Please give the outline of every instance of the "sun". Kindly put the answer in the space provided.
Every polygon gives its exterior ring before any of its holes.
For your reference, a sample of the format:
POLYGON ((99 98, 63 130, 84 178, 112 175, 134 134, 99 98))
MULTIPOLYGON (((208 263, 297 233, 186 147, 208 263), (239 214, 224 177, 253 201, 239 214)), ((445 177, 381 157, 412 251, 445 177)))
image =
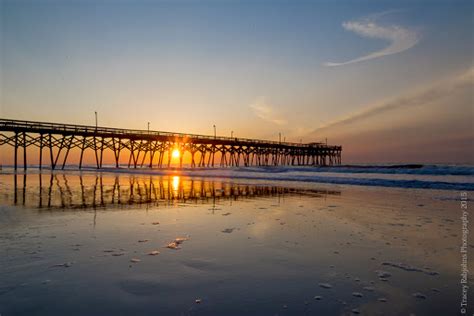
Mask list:
POLYGON ((172 152, 172 157, 175 158, 179 158, 180 156, 180 151, 178 149, 174 149, 172 152))

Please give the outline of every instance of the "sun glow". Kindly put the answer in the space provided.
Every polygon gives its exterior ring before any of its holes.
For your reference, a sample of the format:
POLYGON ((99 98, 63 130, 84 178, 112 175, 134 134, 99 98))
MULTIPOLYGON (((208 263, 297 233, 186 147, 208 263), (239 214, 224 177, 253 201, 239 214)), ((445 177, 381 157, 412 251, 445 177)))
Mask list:
POLYGON ((176 159, 180 157, 180 151, 178 149, 174 149, 172 152, 172 158, 175 158, 176 159))
POLYGON ((177 192, 179 188, 180 178, 179 176, 173 176, 172 181, 172 187, 174 192, 177 192))

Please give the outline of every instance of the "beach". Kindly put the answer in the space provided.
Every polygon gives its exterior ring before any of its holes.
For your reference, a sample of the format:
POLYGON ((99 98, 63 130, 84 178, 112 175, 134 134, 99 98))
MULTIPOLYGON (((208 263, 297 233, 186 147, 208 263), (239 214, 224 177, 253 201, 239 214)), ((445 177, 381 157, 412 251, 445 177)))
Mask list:
MULTIPOLYGON (((148 172, 46 171, 30 170, 27 174, 3 170, 0 183, 1 212, 0 217, 0 315, 107 315, 116 314, 157 315, 454 315, 459 313, 461 298, 461 266, 462 224, 461 193, 469 196, 468 173, 459 175, 461 180, 448 180, 456 175, 443 175, 443 185, 450 183, 456 189, 410 188, 387 186, 323 183, 315 181, 288 180, 288 173, 311 172, 303 169, 287 171, 278 180, 257 176, 233 176, 240 171, 230 170, 227 177, 206 172, 148 172)), ((415 181, 434 181, 425 174, 415 181)), ((468 238, 468 251, 474 247, 468 238)))
POLYGON ((0 316, 304 316, 474 316, 474 251, 472 202, 474 194, 474 92, 473 26, 474 0, 364 1, 274 1, 26 0, 0 0, 0 316))

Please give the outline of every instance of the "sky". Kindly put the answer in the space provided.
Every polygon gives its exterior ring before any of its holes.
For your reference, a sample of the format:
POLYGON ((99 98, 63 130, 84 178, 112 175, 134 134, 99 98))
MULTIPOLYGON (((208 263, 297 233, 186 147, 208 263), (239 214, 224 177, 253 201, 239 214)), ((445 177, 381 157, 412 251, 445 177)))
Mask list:
POLYGON ((99 126, 147 129, 147 121, 153 130, 206 134, 213 134, 213 124, 220 135, 277 140, 280 132, 287 141, 307 142, 322 141, 343 146, 343 163, 401 162, 444 163, 474 163, 474 107, 473 93, 474 3, 470 1, 182 1, 21 1, 0 0, 0 117, 5 118, 94 125, 94 111, 98 112, 99 126))

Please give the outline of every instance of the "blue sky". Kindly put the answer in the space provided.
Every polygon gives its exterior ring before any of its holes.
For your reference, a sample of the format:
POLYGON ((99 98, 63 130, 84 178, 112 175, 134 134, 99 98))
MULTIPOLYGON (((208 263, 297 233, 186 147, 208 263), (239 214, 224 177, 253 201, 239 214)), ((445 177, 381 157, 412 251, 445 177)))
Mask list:
MULTIPOLYGON (((144 129, 149 120, 153 129, 211 134, 213 123, 217 125, 219 134, 231 134, 244 137, 277 138, 280 131, 290 140, 318 141, 327 137, 344 145, 357 161, 369 157, 373 160, 387 160, 375 153, 364 154, 351 147, 338 124, 338 131, 331 131, 328 125, 406 95, 411 96, 440 82, 451 82, 473 67, 473 3, 469 1, 135 1, 4 1, 1 5, 1 117, 10 118, 88 124, 94 124, 94 111, 99 111, 99 122, 104 125, 144 129), (329 67, 328 63, 348 63, 329 67), (380 52, 381 56, 369 57, 380 52)), ((356 128, 359 135, 380 134, 375 127, 395 116, 410 119, 413 112, 408 106, 367 122, 356 128)), ((436 114, 438 124, 468 139, 472 136, 472 124, 463 121, 461 130, 455 130, 459 119, 436 114)), ((466 97, 457 100, 444 108, 447 112, 456 107, 467 112, 460 119, 473 119, 466 97)), ((458 151, 447 156, 434 156, 440 160, 457 161, 458 151)), ((423 157, 411 156, 410 160, 422 160, 423 157)), ((430 143, 431 139, 424 139, 420 143, 430 143)), ((429 104, 425 112, 431 113, 429 104)), ((442 112, 443 107, 433 107, 442 112)))

